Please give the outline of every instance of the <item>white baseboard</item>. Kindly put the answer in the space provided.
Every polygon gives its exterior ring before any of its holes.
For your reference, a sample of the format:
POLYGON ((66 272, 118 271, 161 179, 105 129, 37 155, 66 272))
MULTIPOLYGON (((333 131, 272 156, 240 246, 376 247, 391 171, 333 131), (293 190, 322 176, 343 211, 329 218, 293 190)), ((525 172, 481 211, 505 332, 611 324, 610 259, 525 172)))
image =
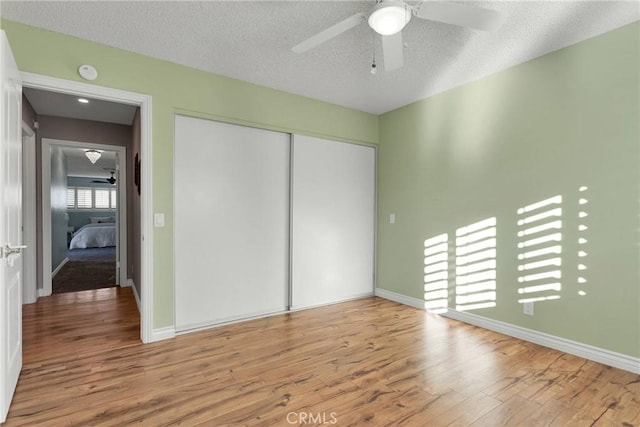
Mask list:
POLYGON ((53 279, 58 272, 62 269, 67 262, 69 262, 69 258, 67 257, 52 271, 51 275, 51 279, 53 279))
POLYGON ((390 300, 395 302, 413 307, 419 309, 424 310, 424 302, 419 299, 411 297, 406 296, 395 292, 379 288, 375 288, 375 296, 390 300))
POLYGON ((152 329, 151 340, 148 342, 154 342, 174 338, 176 334, 175 333, 175 328, 172 326, 168 327, 152 329))
MULTIPOLYGON (((470 313, 450 309, 440 315, 466 323, 550 348, 634 373, 640 374, 640 359, 570 340, 496 320, 470 313)), ((376 296, 416 308, 424 310, 424 302, 416 298, 410 297, 387 290, 376 288, 376 296)))

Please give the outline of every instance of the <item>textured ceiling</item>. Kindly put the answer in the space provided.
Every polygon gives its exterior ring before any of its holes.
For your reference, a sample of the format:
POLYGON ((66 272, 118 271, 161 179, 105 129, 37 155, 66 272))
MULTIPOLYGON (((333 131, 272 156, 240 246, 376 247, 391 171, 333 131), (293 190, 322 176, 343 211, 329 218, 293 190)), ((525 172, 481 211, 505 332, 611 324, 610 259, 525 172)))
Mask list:
POLYGON ((369 73, 375 41, 377 57, 381 58, 380 41, 365 23, 304 54, 293 54, 291 47, 320 31, 358 12, 367 13, 376 2, 330 1, 150 1, 106 2, 100 1, 64 2, 2 1, 2 15, 8 19, 259 84, 377 114, 388 111, 619 27, 640 19, 640 7, 638 1, 486 1, 462 2, 504 12, 507 16, 505 24, 495 33, 485 33, 426 20, 412 19, 403 32, 405 43, 405 65, 402 69, 386 73, 381 70, 374 76, 369 73))

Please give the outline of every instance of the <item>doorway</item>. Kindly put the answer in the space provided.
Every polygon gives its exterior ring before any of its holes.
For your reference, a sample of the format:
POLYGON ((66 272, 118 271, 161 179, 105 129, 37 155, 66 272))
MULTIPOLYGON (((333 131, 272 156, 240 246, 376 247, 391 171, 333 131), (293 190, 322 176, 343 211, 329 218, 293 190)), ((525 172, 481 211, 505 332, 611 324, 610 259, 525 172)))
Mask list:
MULTIPOLYGON (((151 342, 162 338, 154 337, 152 312, 153 300, 153 288, 147 284, 152 283, 152 272, 150 258, 152 251, 152 217, 151 208, 152 204, 151 137, 151 100, 150 96, 92 85, 28 73, 22 73, 23 87, 40 90, 56 94, 71 95, 75 97, 84 97, 92 100, 123 104, 139 108, 139 151, 136 155, 140 160, 137 170, 139 170, 139 186, 144 190, 139 193, 138 212, 134 219, 138 222, 139 233, 136 241, 139 251, 139 258, 134 264, 138 278, 137 282, 133 283, 140 314, 140 337, 143 342, 151 342)), ((127 159, 134 157, 131 152, 127 159)), ((39 289, 43 289, 41 279, 39 289)), ((129 269, 125 266, 125 273, 129 269)), ((35 227, 36 224, 28 224, 35 227)))
POLYGON ((42 218, 43 278, 42 295, 93 289, 115 286, 129 286, 133 283, 128 276, 134 267, 129 261, 128 251, 134 244, 128 232, 127 185, 127 148, 42 138, 42 218), (85 156, 87 151, 100 154, 100 158, 92 162, 85 156))

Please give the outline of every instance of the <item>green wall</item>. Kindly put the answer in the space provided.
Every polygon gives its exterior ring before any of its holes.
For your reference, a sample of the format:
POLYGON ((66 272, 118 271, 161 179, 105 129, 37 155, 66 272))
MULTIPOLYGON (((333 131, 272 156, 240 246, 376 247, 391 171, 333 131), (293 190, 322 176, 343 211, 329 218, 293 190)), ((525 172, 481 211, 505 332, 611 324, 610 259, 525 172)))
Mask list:
POLYGON ((166 213, 166 228, 154 228, 153 268, 154 280, 154 329, 173 325, 173 172, 174 114, 178 112, 271 129, 341 140, 376 144, 378 139, 378 120, 377 116, 182 66, 84 40, 3 20, 2 27, 7 34, 14 55, 20 70, 70 80, 83 81, 77 74, 78 65, 87 63, 96 67, 100 75, 94 84, 151 95, 153 99, 153 211, 166 213))
POLYGON ((455 308, 455 233, 458 228, 494 216, 497 222, 496 306, 471 311, 475 314, 636 357, 640 356, 639 198, 640 192, 640 110, 639 23, 633 24, 380 116, 380 130, 378 178, 378 287, 419 299, 424 299, 424 240, 445 233, 449 233, 449 307, 455 308), (562 260, 559 299, 536 302, 534 317, 524 316, 518 288, 524 286, 518 282, 518 208, 562 194, 562 260), (396 224, 388 224, 389 213, 396 213, 396 224), (588 199, 588 204, 579 205, 579 198, 588 199), (579 219, 579 212, 586 212, 589 216, 579 219), (586 225, 588 229, 579 232, 578 225, 586 225), (577 270, 581 263, 587 270, 577 270), (578 244, 579 237, 588 242, 578 244), (579 276, 587 283, 578 283, 579 276))

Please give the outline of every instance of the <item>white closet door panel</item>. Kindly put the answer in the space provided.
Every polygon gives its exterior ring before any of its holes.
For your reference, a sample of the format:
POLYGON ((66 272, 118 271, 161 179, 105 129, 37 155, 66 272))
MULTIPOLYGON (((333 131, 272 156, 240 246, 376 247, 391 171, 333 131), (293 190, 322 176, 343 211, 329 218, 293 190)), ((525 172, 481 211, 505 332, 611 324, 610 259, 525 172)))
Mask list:
POLYGON ((374 255, 375 184, 375 149, 369 147, 295 135, 293 149, 292 244, 292 308, 302 308, 340 301, 373 293, 374 255))
POLYGON ((286 310, 288 303, 289 243, 289 154, 290 136, 286 134, 176 115, 175 140, 175 225, 175 290, 176 330, 183 330, 257 315, 286 310))

